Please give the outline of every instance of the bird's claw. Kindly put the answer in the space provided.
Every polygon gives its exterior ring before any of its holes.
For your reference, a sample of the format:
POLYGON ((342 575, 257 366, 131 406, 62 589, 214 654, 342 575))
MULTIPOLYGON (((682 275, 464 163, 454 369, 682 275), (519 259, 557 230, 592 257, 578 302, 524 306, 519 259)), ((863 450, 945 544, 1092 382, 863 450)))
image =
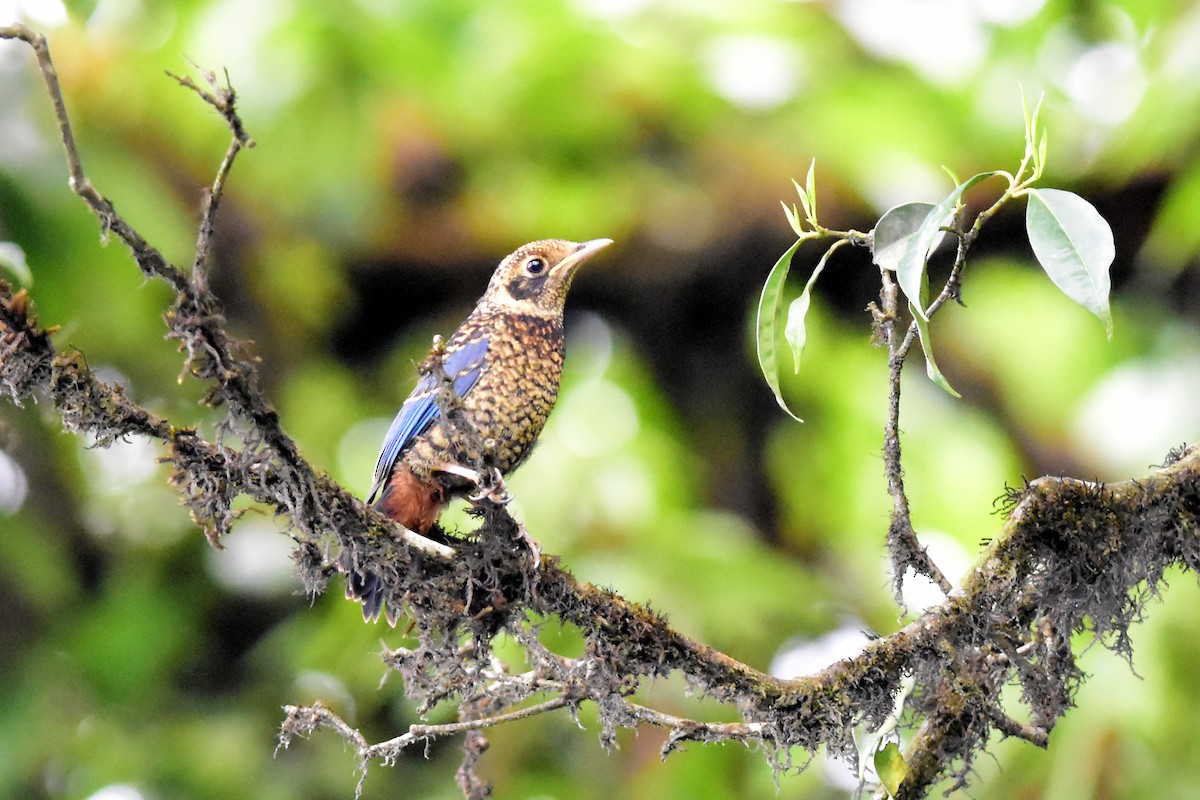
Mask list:
POLYGON ((517 525, 519 537, 526 545, 532 557, 532 565, 535 570, 540 566, 541 548, 540 544, 530 535, 524 524, 518 522, 517 525))
POLYGON ((507 492, 506 483, 499 469, 493 467, 490 476, 485 480, 482 475, 476 484, 479 491, 467 496, 469 501, 475 504, 488 500, 504 507, 511 502, 512 498, 507 492))
POLYGON ((507 494, 506 484, 502 474, 498 468, 494 467, 486 474, 458 464, 437 462, 433 466, 434 470, 458 476, 465 479, 476 486, 476 492, 467 495, 467 499, 473 504, 477 504, 485 500, 489 500, 500 505, 506 505, 513 499, 507 494))

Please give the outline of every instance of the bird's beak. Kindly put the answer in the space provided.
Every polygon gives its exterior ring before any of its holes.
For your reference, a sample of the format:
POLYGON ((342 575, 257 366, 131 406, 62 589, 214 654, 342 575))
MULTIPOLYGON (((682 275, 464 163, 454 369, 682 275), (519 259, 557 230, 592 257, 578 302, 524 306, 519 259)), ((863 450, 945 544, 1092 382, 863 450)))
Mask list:
POLYGON ((578 244, 576 248, 553 267, 552 272, 556 273, 563 272, 569 274, 585 261, 598 252, 613 243, 613 239, 599 238, 578 244))

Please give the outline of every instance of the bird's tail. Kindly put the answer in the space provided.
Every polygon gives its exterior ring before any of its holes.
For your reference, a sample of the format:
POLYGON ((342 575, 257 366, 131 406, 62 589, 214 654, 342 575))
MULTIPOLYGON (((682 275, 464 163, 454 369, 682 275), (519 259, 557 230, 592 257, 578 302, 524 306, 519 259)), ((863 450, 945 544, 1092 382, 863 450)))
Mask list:
MULTIPOLYGON (((370 623, 377 622, 382 613, 391 627, 395 627, 397 616, 395 609, 388 607, 385 598, 385 588, 382 580, 377 574, 367 571, 356 565, 348 549, 344 549, 337 562, 337 569, 346 575, 345 595, 347 599, 361 602, 364 621, 370 623)), ((390 493, 389 487, 385 486, 379 497, 374 496, 379 492, 373 491, 368 503, 378 510, 386 512, 381 506, 390 493)))
MULTIPOLYGON (((412 531, 428 537, 446 500, 445 489, 437 480, 421 480, 408 470, 401 470, 392 475, 372 503, 373 507, 412 531)), ((346 598, 362 602, 364 621, 375 622, 383 615, 391 627, 395 627, 400 610, 387 604, 384 584, 378 575, 355 566, 348 553, 344 552, 338 563, 338 569, 346 574, 346 598)))
POLYGON ((387 605, 385 598, 385 588, 379 576, 356 568, 352 565, 347 550, 338 561, 338 569, 346 574, 346 585, 345 594, 347 599, 361 602, 363 617, 366 622, 376 622, 382 614, 390 626, 394 628, 397 620, 397 610, 387 605))

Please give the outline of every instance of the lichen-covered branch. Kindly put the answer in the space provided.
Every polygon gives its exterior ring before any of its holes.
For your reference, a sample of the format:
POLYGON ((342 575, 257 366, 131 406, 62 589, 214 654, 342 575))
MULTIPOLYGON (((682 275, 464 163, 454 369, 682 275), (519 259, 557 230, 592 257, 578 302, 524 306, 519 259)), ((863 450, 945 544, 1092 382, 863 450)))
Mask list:
POLYGON ((450 695, 506 697, 517 703, 546 690, 597 704, 608 737, 612 725, 661 724, 671 729, 673 741, 737 738, 759 742, 776 755, 797 744, 811 750, 823 743, 832 751, 854 758, 853 727, 881 723, 891 711, 891 699, 906 674, 915 678, 913 719, 923 724, 906 755, 911 769, 904 796, 919 797, 941 777, 963 777, 992 732, 1020 736, 1044 747, 1050 729, 1067 708, 1082 676, 1070 647, 1072 634, 1090 630, 1109 646, 1128 653, 1127 631, 1171 564, 1194 567, 1200 555, 1200 449, 1191 448, 1162 469, 1142 479, 1107 485, 1062 479, 1040 479, 1014 495, 1015 507, 979 563, 965 576, 960 591, 895 634, 872 642, 859 657, 839 662, 814 676, 788 681, 765 675, 675 632, 662 618, 607 591, 579 583, 549 559, 531 575, 514 559, 505 577, 469 565, 504 564, 506 545, 497 549, 487 542, 505 542, 511 522, 499 508, 489 512, 478 542, 465 547, 461 591, 472 585, 521 587, 517 596, 491 594, 484 614, 493 614, 528 647, 530 637, 517 634, 526 623, 519 611, 553 614, 576 625, 588 640, 588 656, 574 660, 533 652, 536 673, 512 677, 487 666, 489 655, 470 608, 459 617, 460 629, 475 632, 474 647, 448 653, 437 670, 437 655, 424 649, 390 654, 389 663, 403 673, 408 688, 431 703, 450 695), (728 729, 630 712, 625 697, 645 677, 662 676, 677 669, 699 690, 739 709, 745 721, 728 729), (1000 706, 1000 689, 1011 681, 1020 684, 1027 723, 1000 706))

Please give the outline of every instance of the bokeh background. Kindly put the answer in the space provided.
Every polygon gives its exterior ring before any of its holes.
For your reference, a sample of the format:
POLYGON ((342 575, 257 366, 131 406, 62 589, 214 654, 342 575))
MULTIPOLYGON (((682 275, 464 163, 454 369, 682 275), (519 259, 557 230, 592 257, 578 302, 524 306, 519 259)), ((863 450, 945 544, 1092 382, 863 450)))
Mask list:
MULTIPOLYGON (((785 674, 813 670, 854 646, 864 629, 887 634, 904 621, 890 594, 882 547, 889 511, 880 457, 886 356, 870 344, 867 306, 879 280, 865 253, 840 252, 818 286, 803 370, 783 385, 804 426, 781 414, 754 366, 752 317, 763 278, 792 237, 779 207, 814 156, 824 224, 866 230, 894 203, 938 199, 951 188, 940 164, 961 175, 1016 166, 1022 151, 1021 93, 1044 96, 1051 151, 1045 183, 1088 196, 1115 228, 1114 336, 1058 292, 1032 261, 1018 204, 988 226, 965 276, 966 309, 950 308, 934 324, 942 369, 964 397, 953 401, 911 365, 902 423, 914 520, 948 574, 961 574, 999 524, 992 500, 1024 478, 1052 472, 1107 479, 1139 475, 1177 443, 1200 439, 1200 5, 1167 1, 974 0, 698 0, 352 0, 181 0, 0 0, 0 24, 19 18, 47 31, 90 177, 167 257, 189 264, 201 187, 210 181, 228 138, 219 118, 162 72, 228 68, 256 147, 238 159, 220 221, 213 277, 235 332, 254 341, 269 394, 308 458, 358 493, 367 490, 377 445, 434 333, 448 333, 472 306, 499 258, 527 239, 612 237, 618 243, 579 275, 569 305, 569 351, 562 398, 533 458, 511 481, 517 515, 578 576, 653 605, 683 630, 751 664, 785 674)), ((173 497, 155 445, 136 440, 102 451, 65 434, 48 403, 19 408, 0 406, 0 796, 130 800, 352 797, 358 778, 354 757, 328 732, 274 754, 281 705, 323 699, 377 740, 396 734, 417 717, 375 654, 406 642, 404 632, 364 624, 337 590, 311 600, 292 575, 286 539, 268 513, 250 507, 221 553, 211 550, 173 497)), ((28 47, 0 42, 0 239, 10 275, 26 263, 40 319, 137 400, 180 423, 205 424, 200 385, 178 378, 181 357, 163 336, 164 287, 145 283, 119 244, 104 245, 90 212, 71 195, 53 121, 28 47)), ((1082 656, 1089 678, 1045 753, 1021 742, 999 742, 976 765, 975 798, 1186 797, 1199 785, 1200 599, 1194 576, 1178 574, 1134 634, 1134 668, 1098 645, 1082 656)), ((691 747, 660 764, 661 731, 623 732, 616 752, 604 753, 586 709, 581 730, 562 713, 498 728, 480 769, 506 798, 834 798, 847 795, 847 769, 818 756, 806 772, 774 781, 763 757, 739 746, 691 747)), ((448 739, 366 775, 363 797, 452 798, 459 743, 448 739)), ((647 687, 643 699, 674 713, 720 719, 730 714, 669 681, 647 687)), ((545 635, 571 653, 578 637, 551 622, 545 635)), ((799 282, 821 254, 808 244, 795 261, 799 282)), ((969 197, 980 208, 998 189, 985 183, 969 197)), ((910 613, 929 599, 913 581, 910 613)))

